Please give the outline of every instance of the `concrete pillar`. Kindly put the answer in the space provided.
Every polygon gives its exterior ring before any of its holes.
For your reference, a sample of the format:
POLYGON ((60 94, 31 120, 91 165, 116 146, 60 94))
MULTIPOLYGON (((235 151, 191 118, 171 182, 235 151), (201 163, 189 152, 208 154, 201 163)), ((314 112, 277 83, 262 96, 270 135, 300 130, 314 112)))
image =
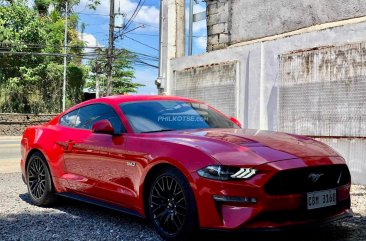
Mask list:
POLYGON ((160 55, 159 76, 156 82, 157 86, 159 90, 159 94, 171 94, 171 86, 169 86, 171 76, 170 69, 170 60, 176 58, 180 57, 185 56, 185 0, 161 0, 160 33, 160 55))
POLYGON ((185 30, 185 0, 176 0, 174 1, 169 1, 171 2, 175 2, 173 9, 172 7, 172 12, 173 16, 175 13, 175 24, 174 21, 170 27, 171 32, 176 32, 176 37, 175 41, 176 49, 175 58, 185 56, 185 35, 186 37, 185 30))

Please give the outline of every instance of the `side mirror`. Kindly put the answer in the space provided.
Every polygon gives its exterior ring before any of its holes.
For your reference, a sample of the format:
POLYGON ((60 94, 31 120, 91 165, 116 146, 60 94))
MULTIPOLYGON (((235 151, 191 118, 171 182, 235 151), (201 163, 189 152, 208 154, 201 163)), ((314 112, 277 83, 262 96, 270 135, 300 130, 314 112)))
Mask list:
POLYGON ((106 134, 114 135, 115 134, 114 129, 110 121, 105 119, 95 122, 92 126, 92 131, 93 133, 106 134))
POLYGON ((230 119, 233 123, 237 125, 241 128, 242 128, 242 124, 239 122, 241 121, 239 121, 234 117, 230 117, 230 119))

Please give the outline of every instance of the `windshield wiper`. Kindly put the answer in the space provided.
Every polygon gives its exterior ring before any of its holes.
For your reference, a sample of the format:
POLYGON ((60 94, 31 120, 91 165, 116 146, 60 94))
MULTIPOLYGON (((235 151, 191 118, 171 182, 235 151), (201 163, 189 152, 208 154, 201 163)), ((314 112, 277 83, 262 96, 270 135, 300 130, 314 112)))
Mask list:
POLYGON ((175 131, 174 129, 161 129, 157 130, 151 131, 140 132, 143 133, 149 133, 162 132, 175 131))

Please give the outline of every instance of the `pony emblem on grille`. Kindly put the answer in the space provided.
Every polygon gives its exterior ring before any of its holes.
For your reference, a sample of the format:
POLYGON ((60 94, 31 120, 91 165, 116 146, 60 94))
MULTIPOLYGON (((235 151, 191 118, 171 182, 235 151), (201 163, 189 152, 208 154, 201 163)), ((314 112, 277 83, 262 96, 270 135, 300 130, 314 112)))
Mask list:
POLYGON ((308 178, 312 183, 316 183, 321 177, 322 176, 325 174, 321 174, 311 173, 308 177, 308 178))

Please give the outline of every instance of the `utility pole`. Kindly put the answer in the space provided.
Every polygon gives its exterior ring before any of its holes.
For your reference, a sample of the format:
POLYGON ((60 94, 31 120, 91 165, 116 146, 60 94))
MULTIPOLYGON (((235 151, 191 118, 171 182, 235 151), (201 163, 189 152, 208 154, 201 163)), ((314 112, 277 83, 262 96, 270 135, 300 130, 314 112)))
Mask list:
POLYGON ((158 89, 160 95, 164 94, 165 75, 166 77, 165 71, 166 73, 167 52, 166 47, 167 49, 167 39, 166 35, 167 31, 167 0, 161 0, 160 3, 160 7, 159 28, 159 70, 158 77, 155 83, 158 89))
POLYGON ((96 63, 94 67, 95 76, 96 84, 96 98, 100 98, 100 88, 99 73, 100 69, 99 56, 98 59, 97 58, 96 63))
POLYGON ((103 51, 101 48, 96 48, 95 51, 97 53, 96 60, 95 64, 93 68, 93 71, 95 75, 95 82, 96 98, 100 98, 100 83, 99 74, 101 74, 101 69, 100 54, 104 52, 103 51))
POLYGON ((189 36, 188 51, 188 55, 192 55, 193 43, 193 12, 194 0, 190 0, 189 15, 189 36))
POLYGON ((115 5, 114 0, 110 0, 110 14, 109 33, 109 42, 108 55, 107 74, 107 96, 111 95, 112 91, 112 84, 113 78, 112 74, 113 62, 113 56, 114 40, 115 16, 114 3, 115 5))
POLYGON ((65 111, 66 103, 66 93, 67 69, 67 41, 68 23, 68 1, 65 1, 65 24, 64 43, 64 66, 63 83, 63 87, 62 106, 62 110, 65 111))

